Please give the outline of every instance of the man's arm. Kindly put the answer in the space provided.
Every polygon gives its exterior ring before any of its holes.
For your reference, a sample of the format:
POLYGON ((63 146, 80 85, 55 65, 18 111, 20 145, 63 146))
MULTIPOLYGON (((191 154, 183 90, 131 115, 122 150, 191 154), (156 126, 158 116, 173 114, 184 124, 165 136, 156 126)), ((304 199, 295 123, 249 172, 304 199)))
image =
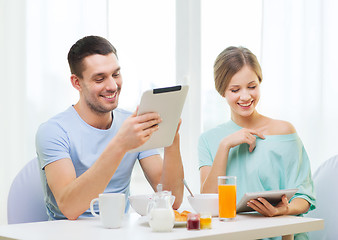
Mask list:
POLYGON ((113 147, 114 141, 111 142, 104 152, 94 164, 85 172, 77 178, 76 177, 74 166, 71 159, 65 159, 59 160, 47 165, 45 168, 46 176, 48 184, 55 198, 60 210, 67 218, 72 220, 76 219, 89 208, 90 201, 98 196, 98 194, 102 193, 108 184, 111 178, 115 172, 125 153, 118 149, 117 145, 113 147))
POLYGON ((89 169, 80 176, 76 178, 75 170, 71 159, 62 159, 49 164, 45 167, 45 171, 48 184, 55 198, 59 208, 64 215, 69 219, 76 219, 85 211, 89 208, 90 201, 104 191, 126 152, 141 145, 148 140, 152 133, 159 128, 153 125, 159 124, 161 120, 157 113, 149 113, 138 117, 135 113, 124 122, 117 134, 109 143, 101 155, 89 169))
POLYGON ((173 205, 173 209, 178 209, 182 203, 184 186, 183 184, 184 174, 179 145, 180 145, 178 132, 177 131, 173 144, 170 146, 165 148, 164 153, 164 158, 163 162, 160 155, 156 155, 145 158, 140 160, 140 164, 143 170, 148 181, 151 185, 155 192, 156 190, 157 184, 162 183, 163 185, 163 189, 171 191, 175 197, 175 201, 173 205))

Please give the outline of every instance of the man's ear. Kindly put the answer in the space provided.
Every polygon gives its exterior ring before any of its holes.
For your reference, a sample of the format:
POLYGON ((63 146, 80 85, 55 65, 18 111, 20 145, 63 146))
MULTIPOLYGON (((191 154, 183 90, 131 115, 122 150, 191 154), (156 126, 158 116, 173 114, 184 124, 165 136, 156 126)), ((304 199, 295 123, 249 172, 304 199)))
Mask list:
POLYGON ((80 81, 78 77, 74 74, 72 74, 70 78, 71 80, 71 84, 72 82, 73 87, 79 91, 81 91, 80 81))

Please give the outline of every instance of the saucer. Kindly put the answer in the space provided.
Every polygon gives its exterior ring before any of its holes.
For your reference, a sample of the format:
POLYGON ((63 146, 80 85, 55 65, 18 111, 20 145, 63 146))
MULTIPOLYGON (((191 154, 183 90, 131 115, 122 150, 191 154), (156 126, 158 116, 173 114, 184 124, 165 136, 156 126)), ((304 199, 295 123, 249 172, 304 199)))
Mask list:
POLYGON ((187 221, 175 221, 174 223, 174 227, 185 227, 187 223, 187 221))

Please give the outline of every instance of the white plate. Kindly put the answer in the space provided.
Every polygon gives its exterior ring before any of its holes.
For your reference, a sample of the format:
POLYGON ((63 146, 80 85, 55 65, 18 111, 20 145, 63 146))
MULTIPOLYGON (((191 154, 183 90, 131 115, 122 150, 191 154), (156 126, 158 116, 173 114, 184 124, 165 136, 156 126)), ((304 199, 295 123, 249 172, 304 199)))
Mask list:
POLYGON ((187 222, 185 221, 175 221, 174 224, 175 227, 181 227, 186 226, 187 222))

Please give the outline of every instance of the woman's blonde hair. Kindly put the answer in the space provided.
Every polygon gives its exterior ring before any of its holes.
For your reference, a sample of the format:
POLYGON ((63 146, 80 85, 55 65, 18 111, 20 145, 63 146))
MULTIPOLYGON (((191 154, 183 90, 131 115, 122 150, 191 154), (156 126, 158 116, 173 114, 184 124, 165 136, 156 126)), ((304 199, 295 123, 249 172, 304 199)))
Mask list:
POLYGON ((225 91, 229 84, 233 76, 245 66, 249 66, 256 74, 260 83, 262 80, 262 73, 260 65, 256 57, 249 49, 242 47, 238 47, 230 46, 221 52, 217 57, 214 64, 214 73, 215 87, 221 96, 225 97, 225 91))

